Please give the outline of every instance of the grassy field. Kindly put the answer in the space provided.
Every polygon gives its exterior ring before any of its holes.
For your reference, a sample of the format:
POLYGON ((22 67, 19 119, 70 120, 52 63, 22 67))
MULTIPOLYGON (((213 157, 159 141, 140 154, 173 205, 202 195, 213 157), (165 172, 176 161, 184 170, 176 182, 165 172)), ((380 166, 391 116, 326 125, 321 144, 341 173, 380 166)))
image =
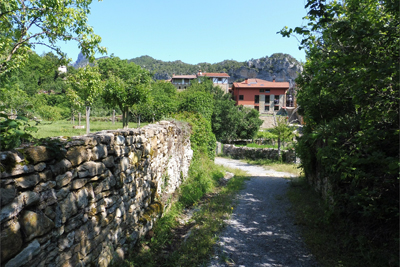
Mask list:
MULTIPOLYGON (((48 122, 43 121, 37 126, 39 130, 32 135, 36 138, 41 138, 61 136, 68 136, 68 137, 84 135, 86 134, 86 129, 73 129, 73 125, 70 121, 66 121, 48 122)), ((113 130, 122 129, 122 122, 116 122, 114 124, 110 121, 90 121, 90 132, 93 133, 103 130, 113 130)), ((129 123, 129 128, 137 128, 137 123, 129 123)), ((86 125, 86 121, 82 121, 80 125, 86 125)), ((141 123, 141 127, 148 124, 149 123, 141 123)), ((75 125, 79 125, 76 122, 75 125)))

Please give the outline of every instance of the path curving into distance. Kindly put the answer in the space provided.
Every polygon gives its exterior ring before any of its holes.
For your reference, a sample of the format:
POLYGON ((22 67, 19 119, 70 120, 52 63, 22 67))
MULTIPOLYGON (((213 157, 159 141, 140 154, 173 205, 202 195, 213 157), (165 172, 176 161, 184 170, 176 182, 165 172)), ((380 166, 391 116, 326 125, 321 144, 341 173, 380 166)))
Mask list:
POLYGON ((214 163, 246 171, 252 176, 245 184, 245 188, 237 196, 238 203, 220 236, 215 247, 215 254, 208 267, 230 266, 251 267, 282 266, 318 266, 313 256, 309 253, 300 237, 298 229, 288 211, 290 203, 286 196, 289 181, 286 177, 293 177, 292 174, 269 170, 242 162, 238 160, 222 158, 216 158, 214 163))

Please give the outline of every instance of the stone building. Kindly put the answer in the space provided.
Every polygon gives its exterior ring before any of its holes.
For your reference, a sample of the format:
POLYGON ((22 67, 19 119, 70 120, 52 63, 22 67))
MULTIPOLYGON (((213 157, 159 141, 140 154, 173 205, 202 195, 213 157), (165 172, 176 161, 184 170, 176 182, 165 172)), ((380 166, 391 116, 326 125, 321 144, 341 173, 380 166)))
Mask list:
POLYGON ((229 87, 228 80, 230 76, 228 74, 224 73, 204 73, 200 70, 196 75, 173 75, 170 81, 178 90, 183 90, 187 88, 190 84, 192 80, 197 79, 201 77, 206 77, 210 78, 215 86, 219 86, 225 93, 229 93, 229 87))

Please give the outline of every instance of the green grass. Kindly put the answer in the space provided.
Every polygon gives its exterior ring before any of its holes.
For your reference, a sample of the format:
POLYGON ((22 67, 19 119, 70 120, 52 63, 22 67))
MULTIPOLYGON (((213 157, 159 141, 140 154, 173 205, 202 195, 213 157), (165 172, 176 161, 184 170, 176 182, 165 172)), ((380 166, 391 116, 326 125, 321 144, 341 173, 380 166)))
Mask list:
POLYGON ((242 147, 259 148, 273 148, 277 149, 278 147, 278 146, 276 143, 275 145, 269 144, 265 144, 261 145, 253 143, 250 143, 246 145, 234 145, 238 147, 242 147))
POLYGON ((191 168, 191 175, 182 187, 180 200, 174 203, 167 213, 158 221, 153 229, 153 234, 143 239, 129 257, 124 263, 119 263, 115 266, 198 266, 207 262, 210 258, 213 252, 213 247, 216 242, 218 234, 225 225, 224 220, 229 217, 235 204, 233 200, 236 193, 243 188, 244 182, 247 178, 244 173, 236 170, 230 170, 237 175, 230 180, 225 187, 220 187, 217 182, 221 178, 224 171, 222 167, 216 165, 211 161, 202 158, 197 160, 191 168), (200 208, 199 210, 187 225, 179 225, 177 218, 180 216, 184 208, 189 205, 200 208), (177 233, 188 231, 190 227, 191 234, 185 242, 177 233), (202 196, 196 190, 204 192, 202 196), (206 167, 205 171, 199 170, 206 167), (190 184, 195 186, 188 186, 190 184))
POLYGON ((260 165, 265 167, 266 168, 281 172, 285 172, 293 174, 297 176, 301 176, 302 170, 298 164, 290 163, 285 163, 280 161, 268 159, 258 159, 256 160, 246 160, 247 163, 255 165, 260 165))
MULTIPOLYGON (((49 122, 43 121, 38 126, 38 131, 32 135, 36 138, 43 138, 61 136, 68 136, 68 137, 84 135, 86 134, 86 129, 73 129, 73 124, 69 121, 63 121, 49 122)), ((92 133, 97 132, 103 130, 111 130, 122 129, 122 122, 116 122, 113 124, 109 121, 90 121, 90 132, 92 133)), ((129 128, 133 128, 137 127, 137 123, 129 123, 129 128)), ((86 122, 83 120, 80 124, 86 126, 86 122)), ((141 123, 141 127, 148 124, 146 123, 141 123)), ((77 121, 74 125, 78 125, 77 121)))
POLYGON ((398 254, 399 248, 395 241, 391 244, 387 244, 384 246, 377 247, 372 240, 368 240, 365 234, 360 234, 360 230, 358 226, 346 219, 330 213, 328 207, 321 198, 307 182, 303 176, 292 180, 287 195, 292 204, 291 210, 295 217, 296 224, 299 225, 304 241, 321 266, 333 267, 340 266, 398 266, 398 254))

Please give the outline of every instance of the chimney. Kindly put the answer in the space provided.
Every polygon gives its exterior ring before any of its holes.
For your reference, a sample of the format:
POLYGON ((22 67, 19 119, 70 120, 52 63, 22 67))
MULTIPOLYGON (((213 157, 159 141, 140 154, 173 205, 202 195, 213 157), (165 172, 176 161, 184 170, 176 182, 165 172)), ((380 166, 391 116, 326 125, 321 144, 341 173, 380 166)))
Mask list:
POLYGON ((273 78, 273 82, 275 82, 276 78, 275 74, 272 78, 273 78))
POLYGON ((202 75, 202 71, 200 70, 199 69, 198 76, 201 76, 202 75))

